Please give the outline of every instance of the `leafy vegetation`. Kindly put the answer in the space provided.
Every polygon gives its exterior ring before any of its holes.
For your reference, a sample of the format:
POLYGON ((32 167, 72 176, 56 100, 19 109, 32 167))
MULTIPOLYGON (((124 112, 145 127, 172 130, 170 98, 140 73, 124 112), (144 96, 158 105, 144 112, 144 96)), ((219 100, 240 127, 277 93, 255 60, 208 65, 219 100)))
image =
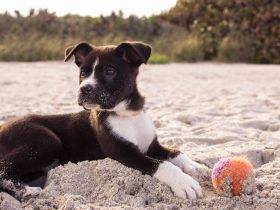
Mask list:
POLYGON ((141 40, 154 45, 155 61, 162 62, 167 62, 167 58, 171 55, 170 51, 166 51, 168 43, 172 43, 171 38, 176 36, 176 31, 177 27, 166 21, 162 21, 158 17, 140 18, 135 16, 131 16, 124 18, 121 12, 118 14, 113 13, 109 16, 105 17, 102 16, 94 18, 90 17, 84 17, 73 15, 68 15, 61 17, 57 17, 54 13, 50 13, 46 10, 41 10, 36 13, 31 9, 29 16, 22 16, 17 11, 16 16, 6 13, 0 15, 0 60, 9 61, 15 60, 20 61, 55 60, 63 59, 64 53, 64 49, 69 46, 85 40, 95 45, 117 44, 125 40, 141 40))
POLYGON ((280 63, 280 1, 278 0, 226 0, 178 0, 176 6, 161 16, 165 19, 176 25, 183 27, 186 31, 190 33, 200 41, 204 54, 203 60, 210 60, 217 59, 224 61, 234 62, 239 61, 243 62, 266 63, 280 63))
POLYGON ((161 54, 153 53, 150 58, 149 61, 150 64, 165 64, 170 62, 170 58, 165 55, 161 54))
POLYGON ((153 46, 153 54, 149 63, 166 63, 172 61, 180 62, 185 61, 193 62, 215 60, 229 62, 276 63, 280 63, 280 4, 278 0, 234 0, 230 1, 224 0, 178 0, 176 6, 169 11, 157 16, 139 18, 132 15, 124 19, 122 12, 117 14, 113 13, 109 16, 91 17, 83 17, 75 15, 58 16, 45 10, 36 11, 30 10, 29 16, 22 16, 17 10, 14 15, 6 13, 0 15, 0 60, 7 61, 15 61, 62 60, 64 54, 63 50, 68 46, 83 40, 87 40, 95 45, 117 44, 125 40, 140 40, 149 43, 153 46))

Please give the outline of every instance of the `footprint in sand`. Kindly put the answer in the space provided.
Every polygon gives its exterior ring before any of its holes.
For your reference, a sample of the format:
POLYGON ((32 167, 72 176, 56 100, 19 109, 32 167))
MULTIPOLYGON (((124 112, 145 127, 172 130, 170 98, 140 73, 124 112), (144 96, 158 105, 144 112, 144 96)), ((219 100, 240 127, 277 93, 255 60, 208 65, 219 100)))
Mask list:
POLYGON ((279 124, 274 124, 269 122, 258 120, 251 120, 253 121, 248 121, 240 124, 242 127, 247 128, 253 128, 264 131, 272 131, 274 132, 279 130, 280 126, 279 124))
POLYGON ((192 114, 177 114, 179 115, 175 116, 175 119, 179 121, 188 125, 194 125, 199 122, 203 122, 208 120, 204 118, 204 117, 192 114))

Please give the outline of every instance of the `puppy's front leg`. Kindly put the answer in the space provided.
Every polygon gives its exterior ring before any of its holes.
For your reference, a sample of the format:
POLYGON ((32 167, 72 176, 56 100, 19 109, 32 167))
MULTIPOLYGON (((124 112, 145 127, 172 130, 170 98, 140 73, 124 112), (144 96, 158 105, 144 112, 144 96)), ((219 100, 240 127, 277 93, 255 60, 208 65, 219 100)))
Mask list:
POLYGON ((199 180, 204 180, 209 178, 211 174, 211 170, 208 168, 192 160, 185 154, 184 154, 177 150, 171 149, 166 148, 159 144, 159 143, 156 138, 150 146, 147 152, 147 155, 151 157, 163 160, 167 160, 169 161, 180 168, 186 173, 197 178, 199 180))
POLYGON ((167 161, 164 161, 149 157, 141 153, 137 147, 132 143, 117 139, 110 141, 110 146, 103 144, 107 141, 104 138, 101 145, 105 155, 113 159, 118 161, 127 166, 141 171, 144 174, 148 174, 169 185, 176 195, 182 198, 187 198, 194 199, 202 196, 202 191, 200 186, 198 182, 188 175, 182 172, 182 170, 173 164, 167 161))

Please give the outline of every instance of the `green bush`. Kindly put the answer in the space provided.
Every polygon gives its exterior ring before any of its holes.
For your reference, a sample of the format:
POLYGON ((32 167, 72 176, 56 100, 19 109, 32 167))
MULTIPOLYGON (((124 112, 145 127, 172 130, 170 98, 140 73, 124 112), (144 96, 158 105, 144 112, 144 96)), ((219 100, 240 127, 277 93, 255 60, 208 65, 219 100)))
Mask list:
POLYGON ((177 61, 182 61, 195 62, 204 60, 204 56, 205 56, 204 52, 203 43, 196 37, 188 37, 182 40, 179 40, 174 43, 174 49, 173 47, 174 53, 174 59, 177 61))
POLYGON ((231 37, 225 37, 220 44, 218 50, 218 59, 219 61, 230 62, 252 62, 253 60, 255 50, 251 42, 247 40, 243 39, 244 40, 238 40, 231 37))
POLYGON ((7 38, 4 42, 5 44, 0 45, 1 47, 0 60, 9 61, 30 61, 51 60, 62 60, 64 56, 64 51, 68 43, 77 43, 74 39, 71 41, 67 40, 63 40, 52 37, 44 36, 33 35, 23 40, 19 38, 15 37, 11 37, 7 38))
POLYGON ((280 0, 274 0, 265 1, 261 0, 200 0, 178 0, 175 7, 160 16, 164 19, 169 21, 174 24, 182 27, 192 35, 198 37, 203 43, 204 47, 205 59, 210 60, 218 58, 224 61, 239 61, 259 63, 280 63, 280 44, 279 40, 280 34, 280 0), (238 49, 246 50, 243 56, 238 54, 238 49), (228 37, 234 37, 235 39, 230 38, 230 42, 228 37), (223 53, 218 51, 223 49, 223 53), (248 51, 249 56, 245 56, 248 51), (232 50, 237 52, 230 53, 232 50))
POLYGON ((162 54, 152 53, 151 57, 150 58, 148 63, 151 64, 165 64, 170 62, 170 58, 167 56, 162 54))

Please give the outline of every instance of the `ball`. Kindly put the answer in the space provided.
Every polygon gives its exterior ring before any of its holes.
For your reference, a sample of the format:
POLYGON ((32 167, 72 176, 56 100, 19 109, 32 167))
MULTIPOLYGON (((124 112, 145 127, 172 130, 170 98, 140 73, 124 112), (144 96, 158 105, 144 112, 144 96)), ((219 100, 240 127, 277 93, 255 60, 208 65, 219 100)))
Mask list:
POLYGON ((247 159, 239 157, 235 157, 231 158, 223 158, 217 162, 214 166, 212 173, 212 181, 214 188, 218 194, 229 197, 236 196, 243 194, 251 194, 255 192, 256 188, 255 176, 252 165, 247 159))

